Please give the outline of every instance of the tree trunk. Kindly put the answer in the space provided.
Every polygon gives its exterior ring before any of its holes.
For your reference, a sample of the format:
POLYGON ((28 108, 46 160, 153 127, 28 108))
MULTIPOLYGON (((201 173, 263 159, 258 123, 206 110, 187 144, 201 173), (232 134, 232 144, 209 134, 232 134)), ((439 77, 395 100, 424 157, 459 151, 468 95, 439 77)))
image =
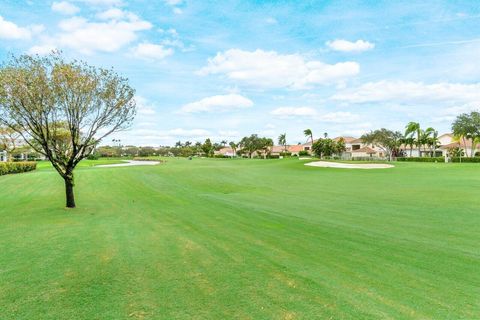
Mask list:
POLYGON ((64 177, 65 182, 66 198, 66 207, 69 208, 74 208, 76 207, 73 188, 74 187, 73 176, 65 178, 64 177))

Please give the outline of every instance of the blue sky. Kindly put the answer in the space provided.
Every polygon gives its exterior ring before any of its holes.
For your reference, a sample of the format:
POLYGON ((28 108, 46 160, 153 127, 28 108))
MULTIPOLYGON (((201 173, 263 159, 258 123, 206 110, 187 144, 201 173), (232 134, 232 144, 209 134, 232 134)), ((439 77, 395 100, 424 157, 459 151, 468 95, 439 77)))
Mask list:
POLYGON ((304 142, 303 130, 310 127, 317 136, 327 132, 330 136, 345 135, 358 136, 364 132, 381 127, 402 130, 408 121, 418 121, 425 127, 432 126, 443 132, 449 131, 451 121, 459 113, 480 108, 480 3, 476 1, 202 1, 176 0, 153 1, 101 0, 37 1, 4 0, 0 4, 0 57, 3 61, 9 53, 29 53, 44 54, 53 49, 60 49, 67 57, 81 59, 98 66, 111 67, 128 78, 137 91, 138 115, 131 130, 110 137, 121 139, 123 144, 152 145, 167 145, 179 140, 202 141, 208 136, 215 140, 239 140, 242 136, 255 133, 276 139, 280 133, 286 132, 288 143, 304 142))

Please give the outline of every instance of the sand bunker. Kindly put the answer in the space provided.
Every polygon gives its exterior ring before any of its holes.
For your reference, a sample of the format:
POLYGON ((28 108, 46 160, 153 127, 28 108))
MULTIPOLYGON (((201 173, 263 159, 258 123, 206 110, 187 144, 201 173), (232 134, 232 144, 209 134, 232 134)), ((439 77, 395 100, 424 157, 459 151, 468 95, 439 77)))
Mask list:
POLYGON ((104 167, 102 168, 111 167, 118 167, 137 166, 156 165, 160 164, 160 161, 145 161, 127 160, 129 161, 125 161, 125 163, 118 164, 98 165, 94 167, 104 167))
POLYGON ((395 167, 393 165, 387 164, 362 163, 362 164, 343 163, 335 162, 318 161, 316 162, 312 162, 304 164, 308 166, 323 167, 337 168, 352 169, 383 169, 395 167))

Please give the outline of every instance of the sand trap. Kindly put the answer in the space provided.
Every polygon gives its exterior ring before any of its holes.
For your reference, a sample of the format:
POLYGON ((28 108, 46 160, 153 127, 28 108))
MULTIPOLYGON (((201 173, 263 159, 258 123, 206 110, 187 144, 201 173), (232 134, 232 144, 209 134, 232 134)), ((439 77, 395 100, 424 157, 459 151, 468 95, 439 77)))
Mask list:
POLYGON ((393 165, 385 164, 358 164, 344 163, 334 162, 319 161, 315 162, 312 162, 304 164, 308 166, 323 167, 337 168, 352 169, 382 169, 395 167, 393 165))
POLYGON ((160 161, 145 161, 129 160, 125 160, 125 163, 118 164, 98 165, 94 167, 100 167, 104 168, 109 167, 118 167, 137 166, 141 166, 156 165, 160 164, 160 161))

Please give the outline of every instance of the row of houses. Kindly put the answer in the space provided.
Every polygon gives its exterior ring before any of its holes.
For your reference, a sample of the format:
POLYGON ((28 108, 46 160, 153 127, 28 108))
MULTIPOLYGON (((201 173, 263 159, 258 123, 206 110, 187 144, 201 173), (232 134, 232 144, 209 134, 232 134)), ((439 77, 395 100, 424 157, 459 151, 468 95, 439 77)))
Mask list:
MULTIPOLYGON (((456 141, 452 133, 446 133, 438 137, 439 143, 438 147, 434 151, 426 147, 420 149, 416 146, 401 145, 400 149, 402 156, 409 157, 419 157, 430 156, 433 152, 435 156, 442 156, 446 157, 450 148, 459 147, 466 155, 475 154, 475 151, 480 150, 480 144, 472 147, 471 141, 456 141)), ((347 136, 333 138, 333 140, 338 141, 343 138, 345 145, 345 151, 342 157, 347 159, 364 158, 384 158, 388 156, 383 149, 373 145, 366 144, 359 138, 347 136)), ((298 156, 301 151, 305 151, 311 154, 312 145, 311 141, 306 143, 295 145, 290 145, 286 147, 286 151, 294 155, 298 156)), ((225 147, 215 152, 215 154, 230 157, 236 156, 233 149, 229 147, 225 147)), ((285 150, 285 146, 273 146, 270 151, 270 155, 281 155, 285 150)))

